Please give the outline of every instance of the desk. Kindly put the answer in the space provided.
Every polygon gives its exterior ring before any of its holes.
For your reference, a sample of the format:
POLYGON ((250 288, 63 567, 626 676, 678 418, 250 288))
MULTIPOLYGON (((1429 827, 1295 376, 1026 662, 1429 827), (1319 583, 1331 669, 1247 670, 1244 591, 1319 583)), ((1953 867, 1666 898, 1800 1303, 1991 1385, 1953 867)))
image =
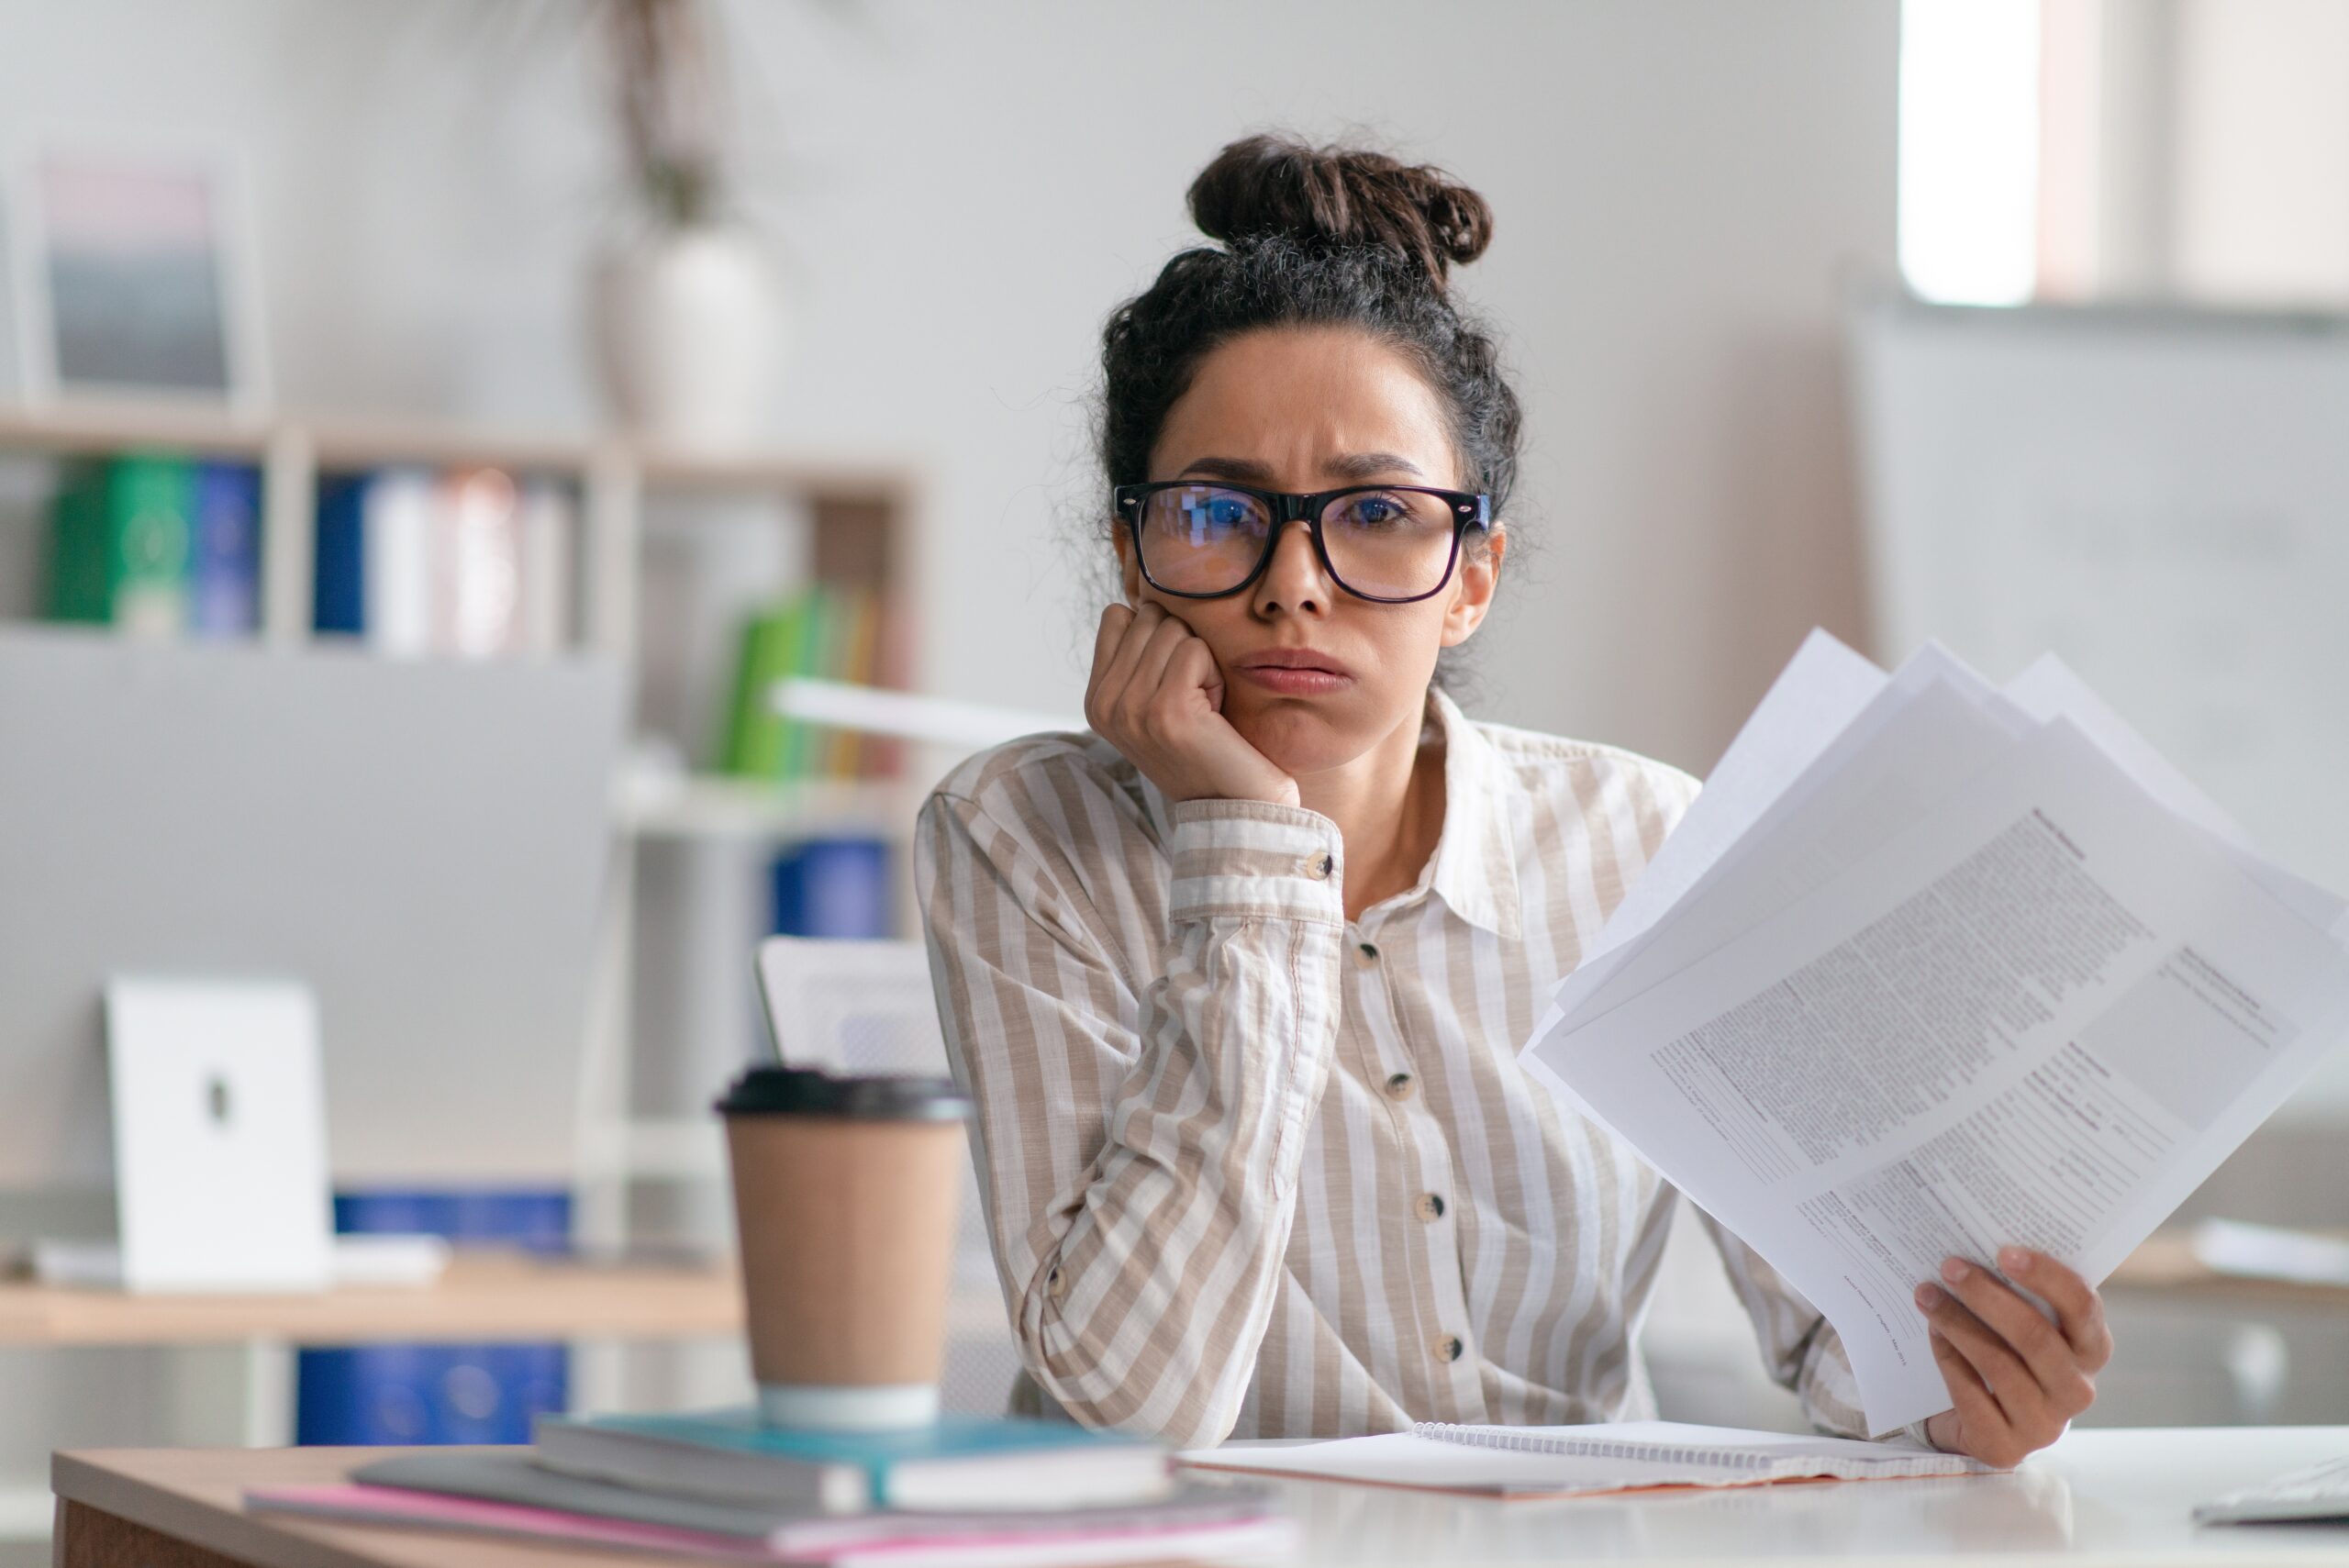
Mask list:
MULTIPOLYGON (((2196 1529, 2187 1518, 2195 1501, 2349 1451, 2349 1428, 2083 1429, 2008 1476, 1776 1487, 1623 1499, 1499 1503, 1323 1483, 1275 1483, 1306 1529, 1305 1563, 1335 1565, 1520 1563, 1626 1559, 1695 1564, 1759 1559, 1853 1558, 1916 1567, 1960 1559, 2053 1560, 2103 1565, 2247 1561, 2349 1562, 2349 1526, 2196 1529)), ((575 1552, 488 1539, 243 1514, 239 1502, 244 1486, 338 1481, 351 1468, 390 1450, 124 1451, 61 1453, 53 1460, 60 1568, 542 1568, 564 1562, 686 1568, 685 1560, 575 1552)))
POLYGON ((2188 1230, 2165 1229, 2150 1237, 2114 1271, 2102 1288, 2109 1294, 2140 1294, 2248 1312, 2287 1308, 2349 1315, 2349 1284, 2316 1284, 2222 1273, 2210 1268, 2196 1256, 2188 1230))
POLYGON ((475 1342, 565 1339, 652 1339, 718 1337, 737 1333, 743 1320, 741 1290, 731 1270, 697 1267, 595 1266, 519 1253, 461 1250, 438 1282, 420 1287, 340 1288, 310 1294, 138 1296, 117 1291, 67 1288, 24 1281, 0 1282, 0 1346, 174 1345, 264 1340, 306 1347, 384 1341, 475 1342))

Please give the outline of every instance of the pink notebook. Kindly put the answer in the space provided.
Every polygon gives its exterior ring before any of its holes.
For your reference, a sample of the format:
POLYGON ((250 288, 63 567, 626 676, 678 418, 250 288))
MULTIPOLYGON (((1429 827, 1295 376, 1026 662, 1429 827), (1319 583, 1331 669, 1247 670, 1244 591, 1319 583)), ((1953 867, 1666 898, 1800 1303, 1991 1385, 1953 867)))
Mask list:
POLYGON ((1282 1555, 1295 1545, 1294 1527, 1282 1518, 1044 1535, 1029 1532, 864 1541, 818 1556, 783 1557, 759 1540, 443 1495, 348 1483, 252 1489, 244 1497, 250 1510, 298 1514, 345 1522, 421 1526, 743 1562, 820 1562, 830 1568, 1064 1568, 1186 1558, 1282 1555))

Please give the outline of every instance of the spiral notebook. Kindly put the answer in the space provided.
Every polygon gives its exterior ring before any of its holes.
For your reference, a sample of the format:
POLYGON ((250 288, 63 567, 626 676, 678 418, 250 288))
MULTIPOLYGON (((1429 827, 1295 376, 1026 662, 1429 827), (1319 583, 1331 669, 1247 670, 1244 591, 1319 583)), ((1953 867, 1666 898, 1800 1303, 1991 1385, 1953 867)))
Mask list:
POLYGON ((1728 1487, 1798 1481, 1896 1479, 1993 1473, 1992 1468, 1965 1456, 1938 1452, 1901 1440, 1877 1442, 1663 1422, 1633 1422, 1580 1426, 1525 1428, 1423 1423, 1407 1432, 1308 1443, 1236 1444, 1183 1453, 1178 1462, 1189 1467, 1510 1498, 1551 1498, 1670 1487, 1728 1487))

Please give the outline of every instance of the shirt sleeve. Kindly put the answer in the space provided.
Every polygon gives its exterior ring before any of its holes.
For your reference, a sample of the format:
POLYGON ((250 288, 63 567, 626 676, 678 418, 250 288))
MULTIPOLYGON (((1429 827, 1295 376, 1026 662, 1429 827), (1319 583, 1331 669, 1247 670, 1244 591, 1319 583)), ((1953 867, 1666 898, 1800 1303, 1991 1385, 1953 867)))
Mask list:
POLYGON ((925 805, 916 835, 917 884, 949 1057, 976 1106, 975 1154, 1006 1302, 1029 1373, 1078 1420, 1149 1433, 1183 1447, 1221 1441, 1236 1422, 1281 1282, 1304 1146, 1335 1048, 1342 915, 1340 833, 1328 818, 1300 808, 1219 799, 1174 806, 1166 949, 1154 975, 1128 974, 1109 919, 1092 903, 1068 846, 1017 827, 1029 814, 941 792, 925 805))
MULTIPOLYGON (((1761 1256, 1700 1210, 1696 1210, 1721 1256, 1733 1288, 1754 1326, 1766 1368, 1775 1381, 1797 1394, 1812 1426, 1832 1435, 1865 1439, 1870 1434, 1848 1355, 1835 1329, 1761 1256)), ((1921 1421, 1900 1429, 1900 1433, 1923 1447, 1934 1448, 1921 1421)))

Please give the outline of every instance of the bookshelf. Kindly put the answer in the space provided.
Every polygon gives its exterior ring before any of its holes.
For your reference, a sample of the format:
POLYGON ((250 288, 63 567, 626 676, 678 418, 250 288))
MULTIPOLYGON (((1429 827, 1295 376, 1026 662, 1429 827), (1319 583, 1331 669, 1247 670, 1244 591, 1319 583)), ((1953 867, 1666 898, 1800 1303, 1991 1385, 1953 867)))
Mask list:
MULTIPOLYGON (((907 625, 903 571, 918 484, 904 463, 763 452, 714 454, 658 448, 617 436, 533 435, 424 421, 290 416, 258 417, 173 406, 97 405, 0 408, 0 458, 66 458, 150 450, 257 464, 262 476, 259 639, 271 646, 299 647, 313 637, 313 544, 320 475, 406 464, 445 470, 481 467, 562 485, 573 498, 572 645, 618 661, 633 693, 641 688, 645 511, 662 498, 717 495, 795 499, 808 517, 804 578, 871 590, 884 617, 907 625)), ((641 1181, 718 1178, 717 1129, 639 1115, 633 1101, 637 1043, 630 1023, 639 925, 638 856, 642 845, 675 841, 774 846, 841 832, 885 838, 898 848, 901 866, 916 799, 897 779, 808 779, 774 785, 688 771, 656 773, 625 760, 612 785, 612 853, 596 957, 578 1120, 573 1229, 584 1245, 614 1250, 629 1243, 630 1188, 641 1181)))

